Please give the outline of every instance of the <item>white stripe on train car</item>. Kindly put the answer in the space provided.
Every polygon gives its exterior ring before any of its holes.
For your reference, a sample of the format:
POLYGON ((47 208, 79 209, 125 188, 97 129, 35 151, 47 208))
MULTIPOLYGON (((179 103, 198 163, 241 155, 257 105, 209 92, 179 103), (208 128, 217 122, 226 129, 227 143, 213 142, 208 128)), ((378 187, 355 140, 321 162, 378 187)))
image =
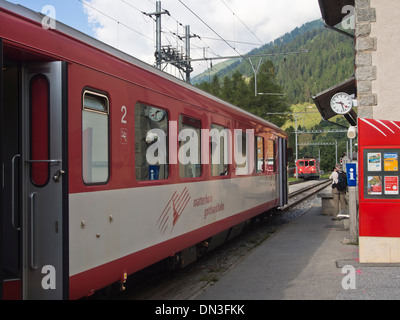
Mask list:
POLYGON ((272 201, 278 198, 275 175, 269 176, 265 175, 180 184, 103 191, 97 192, 71 194, 69 198, 70 216, 69 226, 70 232, 70 276, 77 274, 144 249, 203 227, 245 211, 272 201))

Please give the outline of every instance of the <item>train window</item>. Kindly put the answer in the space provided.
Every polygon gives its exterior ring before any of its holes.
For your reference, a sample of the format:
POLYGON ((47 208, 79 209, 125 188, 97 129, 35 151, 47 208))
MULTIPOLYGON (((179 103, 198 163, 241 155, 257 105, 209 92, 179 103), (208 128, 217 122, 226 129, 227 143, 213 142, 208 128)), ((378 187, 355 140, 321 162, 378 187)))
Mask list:
POLYGON ((315 166, 315 161, 309 161, 309 166, 315 166))
POLYGON ((229 129, 219 125, 213 124, 212 123, 210 133, 210 139, 211 161, 211 176, 224 176, 229 174, 229 149, 228 149, 231 144, 231 140, 230 133, 229 129))
POLYGON ((266 161, 267 167, 267 171, 271 172, 275 172, 275 155, 276 157, 275 150, 275 141, 273 140, 268 140, 267 143, 267 151, 266 149, 267 154, 266 161))
POLYGON ((201 121, 184 115, 180 115, 179 120, 179 152, 178 156, 179 160, 179 170, 181 178, 187 178, 200 177, 201 175, 201 129, 201 121))
POLYGON ((255 148, 256 152, 255 158, 256 168, 256 173, 260 173, 264 172, 264 139, 261 137, 256 137, 256 141, 255 139, 256 144, 255 148))
POLYGON ((164 180, 168 178, 168 120, 168 115, 166 111, 162 109, 146 105, 138 102, 135 107, 135 173, 137 181, 164 180))
POLYGON ((298 167, 299 166, 301 167, 305 165, 305 162, 303 161, 299 161, 298 163, 298 167))
POLYGON ((82 122, 82 151, 83 173, 83 179, 86 184, 97 184, 106 183, 109 178, 109 100, 107 96, 93 92, 85 91, 83 95, 82 122))
POLYGON ((235 135, 235 154, 236 170, 236 174, 239 175, 246 175, 250 173, 249 170, 250 170, 248 153, 247 138, 247 133, 244 132, 240 133, 236 132, 235 135))
MULTIPOLYGON (((31 140, 31 160, 45 160, 49 159, 49 83, 47 78, 43 75, 37 75, 30 81, 30 94, 31 102, 30 106, 31 120, 31 132, 30 136, 31 140)), ((38 186, 45 186, 49 180, 50 174, 50 167, 48 162, 37 162, 31 164, 31 179, 32 183, 38 186)))

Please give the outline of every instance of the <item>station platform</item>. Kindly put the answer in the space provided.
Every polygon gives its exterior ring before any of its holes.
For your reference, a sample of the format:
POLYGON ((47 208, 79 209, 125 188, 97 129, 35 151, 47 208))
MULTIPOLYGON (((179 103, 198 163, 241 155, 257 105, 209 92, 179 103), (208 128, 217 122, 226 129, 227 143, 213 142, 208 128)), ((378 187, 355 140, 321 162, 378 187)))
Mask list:
POLYGON ((400 299, 400 264, 361 264, 358 260, 358 245, 347 244, 349 236, 349 231, 345 229, 343 221, 332 221, 331 217, 323 214, 320 200, 315 200, 311 207, 305 214, 286 225, 223 275, 216 283, 205 288, 195 299, 200 300, 373 300, 395 300, 400 299))

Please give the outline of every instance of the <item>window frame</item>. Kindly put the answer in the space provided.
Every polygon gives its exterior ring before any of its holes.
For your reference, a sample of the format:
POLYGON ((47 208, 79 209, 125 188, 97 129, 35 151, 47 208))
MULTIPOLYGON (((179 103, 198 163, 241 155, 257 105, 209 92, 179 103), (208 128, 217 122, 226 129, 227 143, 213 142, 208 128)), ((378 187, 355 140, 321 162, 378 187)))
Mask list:
MULTIPOLYGON (((134 171, 135 169, 134 176, 136 182, 142 184, 162 184, 168 182, 171 178, 172 171, 171 167, 170 158, 170 143, 169 139, 170 139, 169 135, 170 125, 171 118, 170 111, 167 107, 157 105, 140 100, 135 103, 134 107, 135 121, 134 119, 135 127, 136 131, 136 121, 138 120, 136 116, 136 110, 138 106, 143 107, 147 107, 148 109, 153 108, 159 109, 164 111, 167 123, 166 138, 166 152, 167 162, 165 165, 167 169, 167 177, 162 179, 153 179, 155 180, 148 179, 144 180, 138 179, 136 168, 136 162, 138 159, 137 152, 135 147, 134 160, 134 171)), ((135 144, 136 146, 136 142, 137 136, 135 130, 135 144)))
POLYGON ((254 158, 255 164, 254 173, 257 175, 263 174, 266 172, 265 167, 265 141, 264 137, 255 135, 255 160, 254 158), (261 171, 258 171, 258 149, 259 151, 258 144, 258 139, 261 139, 261 153, 261 171))
POLYGON ((88 88, 84 88, 82 92, 81 121, 81 160, 82 168, 81 172, 84 185, 89 186, 107 185, 110 181, 111 177, 111 145, 110 114, 111 105, 109 95, 105 92, 100 91, 95 89, 88 88), (107 171, 107 178, 105 181, 97 182, 89 182, 85 181, 84 168, 84 161, 83 157, 84 153, 83 130, 83 112, 91 112, 106 115, 107 117, 107 162, 108 166, 107 171), (105 99, 106 103, 105 107, 106 111, 101 111, 85 106, 85 97, 87 94, 98 98, 105 99))
POLYGON ((268 174, 275 174, 277 173, 276 154, 277 156, 276 148, 276 144, 277 144, 275 139, 270 138, 265 140, 266 142, 266 159, 267 163, 265 172, 268 174), (274 160, 273 161, 272 170, 269 170, 269 163, 270 159, 274 160), (269 158, 269 154, 270 148, 272 145, 272 157, 273 158, 269 158))
MULTIPOLYGON (((50 157, 51 146, 50 141, 51 132, 50 131, 51 126, 50 119, 50 83, 48 78, 43 74, 37 74, 30 80, 29 87, 29 100, 30 128, 29 126, 30 134, 30 159, 35 160, 48 160, 50 157), (38 112, 43 112, 42 115, 46 116, 44 123, 46 132, 38 132, 44 134, 45 134, 46 146, 45 144, 47 154, 40 157, 36 158, 35 154, 37 153, 36 143, 37 131, 35 130, 36 126, 34 120, 41 117, 33 114, 38 112), (46 85, 46 92, 41 95, 34 89, 34 85, 42 85, 38 80, 44 80, 46 85), (38 98, 43 98, 45 95, 45 101, 39 101, 40 102, 45 102, 45 105, 38 105, 38 98), (38 108, 45 108, 45 110, 39 109, 39 111, 35 110, 38 108)), ((48 162, 30 163, 30 180, 32 184, 39 188, 45 187, 50 182, 50 165, 48 162), (44 168, 46 172, 46 179, 40 183, 36 180, 37 176, 44 173, 44 168)), ((43 153, 44 149, 41 150, 43 153)))
POLYGON ((235 176, 239 177, 252 176, 256 175, 256 166, 254 162, 255 158, 254 156, 255 152, 254 148, 255 146, 256 136, 254 130, 251 128, 247 128, 239 127, 234 129, 233 138, 233 158, 232 162, 235 168, 235 176), (241 164, 237 162, 237 157, 239 156, 243 157, 245 151, 245 164, 241 164), (238 137, 241 137, 241 147, 240 154, 236 154, 239 150, 236 149, 239 147, 238 142, 238 137), (248 130, 250 130, 251 134, 249 138, 248 130), (254 140, 251 139, 252 136, 254 140))
POLYGON ((224 141, 224 145, 222 147, 222 151, 225 156, 225 148, 227 148, 227 159, 223 158, 224 162, 224 170, 226 165, 227 169, 227 174, 223 175, 219 174, 220 175, 213 175, 213 171, 212 166, 214 165, 212 161, 212 138, 210 134, 209 141, 209 156, 210 174, 211 178, 216 179, 224 179, 229 178, 231 177, 232 169, 232 145, 233 141, 232 132, 230 128, 215 122, 211 122, 209 132, 214 129, 219 129, 215 127, 219 127, 223 129, 221 130, 225 130, 229 131, 229 137, 227 137, 228 140, 225 146, 225 140, 222 136, 222 141, 224 141), (225 165, 225 161, 227 162, 225 165))
MULTIPOLYGON (((203 121, 199 118, 188 115, 184 113, 180 113, 178 117, 178 124, 177 122, 178 129, 177 146, 178 146, 177 150, 178 170, 178 176, 180 179, 187 180, 201 179, 204 174, 204 167, 202 161, 202 137, 203 121), (198 157, 200 172, 199 176, 187 177, 181 175, 181 169, 185 170, 184 167, 190 164, 182 164, 179 158, 179 153, 182 146, 180 142, 184 142, 179 140, 179 136, 182 130, 187 128, 181 128, 181 120, 183 125, 183 120, 185 118, 190 119, 199 124, 198 131, 199 129, 198 140, 198 157)), ((195 126, 191 126, 192 128, 196 128, 195 126)))

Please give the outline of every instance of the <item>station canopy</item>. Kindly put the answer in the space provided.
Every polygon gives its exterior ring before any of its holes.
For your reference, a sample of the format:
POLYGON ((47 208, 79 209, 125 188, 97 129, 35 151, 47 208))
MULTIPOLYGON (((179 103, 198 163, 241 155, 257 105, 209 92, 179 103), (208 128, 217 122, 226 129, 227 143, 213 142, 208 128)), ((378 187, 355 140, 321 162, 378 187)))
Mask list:
POLYGON ((318 0, 323 20, 324 20, 327 25, 333 27, 340 23, 343 19, 346 14, 347 13, 342 13, 342 9, 346 6, 349 5, 354 6, 355 4, 355 0, 318 0))

